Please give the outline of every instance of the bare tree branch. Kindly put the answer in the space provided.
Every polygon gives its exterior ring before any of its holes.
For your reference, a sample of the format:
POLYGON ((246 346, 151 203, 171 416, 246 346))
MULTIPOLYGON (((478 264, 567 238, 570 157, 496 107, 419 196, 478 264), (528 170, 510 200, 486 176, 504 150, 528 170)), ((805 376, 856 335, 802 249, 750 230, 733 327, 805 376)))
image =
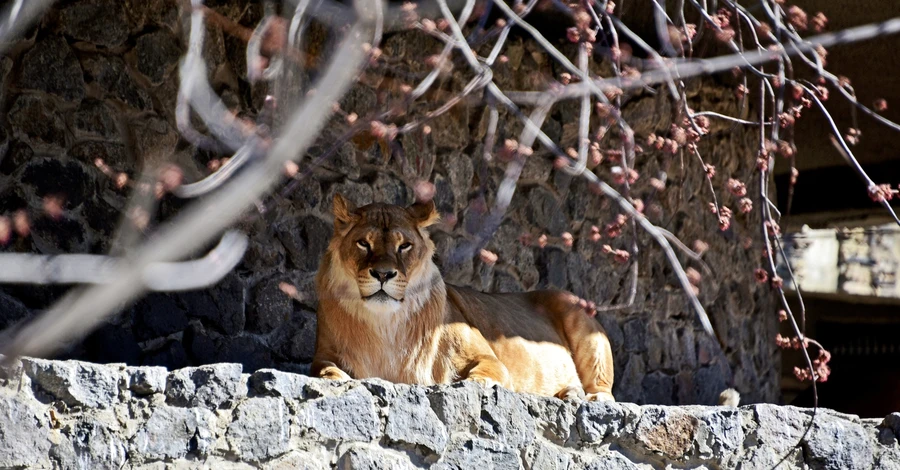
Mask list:
MULTIPOLYGON (((125 259, 101 255, 77 254, 68 254, 55 256, 13 253, 0 253, 0 266, 5 266, 0 272, 0 283, 65 284, 107 284, 114 281, 129 261, 125 259)), ((190 290, 211 286, 228 274, 240 261, 246 251, 248 240, 246 236, 236 231, 228 231, 223 236, 217 246, 204 257, 196 260, 170 263, 149 263, 144 269, 142 282, 150 291, 167 291, 190 290)))
MULTIPOLYGON (((308 98, 289 121, 281 139, 277 141, 266 159, 237 177, 224 187, 220 197, 199 201, 185 210, 134 254, 129 266, 121 270, 113 282, 88 289, 64 304, 57 304, 18 330, 8 343, 2 346, 2 354, 8 358, 26 355, 45 355, 67 340, 80 337, 146 289, 142 282, 145 269, 151 264, 172 261, 187 255, 212 239, 252 205, 255 199, 270 189, 279 179, 285 162, 299 159, 322 127, 331 112, 333 103, 340 98, 352 83, 367 56, 362 44, 381 39, 373 34, 381 28, 381 0, 358 0, 355 4, 358 19, 356 24, 346 33, 330 64, 320 78, 318 92, 308 98)), ((202 13, 194 10, 192 34, 203 28, 202 13)), ((205 80, 205 76, 187 75, 192 78, 205 80)))

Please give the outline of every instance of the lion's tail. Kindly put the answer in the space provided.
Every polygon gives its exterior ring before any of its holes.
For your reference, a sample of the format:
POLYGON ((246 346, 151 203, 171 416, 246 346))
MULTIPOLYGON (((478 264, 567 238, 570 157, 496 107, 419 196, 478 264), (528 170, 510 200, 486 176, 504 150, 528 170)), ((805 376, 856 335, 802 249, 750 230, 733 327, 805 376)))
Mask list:
POLYGON ((720 393, 718 401, 718 405, 723 406, 737 407, 740 402, 740 394, 734 388, 729 388, 720 393))

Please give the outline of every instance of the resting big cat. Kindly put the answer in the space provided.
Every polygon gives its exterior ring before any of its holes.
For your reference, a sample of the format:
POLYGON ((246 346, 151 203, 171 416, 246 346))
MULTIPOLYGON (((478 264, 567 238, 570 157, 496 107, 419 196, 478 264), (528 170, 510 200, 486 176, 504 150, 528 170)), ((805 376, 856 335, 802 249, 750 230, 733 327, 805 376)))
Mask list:
POLYGON ((372 204, 356 209, 341 195, 334 196, 334 235, 322 260, 316 281, 319 302, 316 350, 311 374, 330 379, 379 377, 394 382, 429 385, 468 379, 488 386, 498 384, 515 391, 567 398, 582 396, 595 400, 612 400, 613 364, 608 338, 597 321, 585 314, 574 295, 557 291, 540 291, 512 294, 487 294, 445 283, 433 259, 435 247, 425 228, 439 220, 433 202, 415 204, 408 208, 384 204, 372 204))

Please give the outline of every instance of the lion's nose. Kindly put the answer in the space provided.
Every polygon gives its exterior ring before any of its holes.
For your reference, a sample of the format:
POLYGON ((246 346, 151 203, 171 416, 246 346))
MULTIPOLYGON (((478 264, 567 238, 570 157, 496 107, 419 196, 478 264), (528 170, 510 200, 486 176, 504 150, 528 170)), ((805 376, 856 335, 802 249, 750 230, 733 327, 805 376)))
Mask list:
POLYGON ((384 283, 393 278, 397 276, 397 270, 382 270, 370 269, 370 274, 381 282, 384 283))

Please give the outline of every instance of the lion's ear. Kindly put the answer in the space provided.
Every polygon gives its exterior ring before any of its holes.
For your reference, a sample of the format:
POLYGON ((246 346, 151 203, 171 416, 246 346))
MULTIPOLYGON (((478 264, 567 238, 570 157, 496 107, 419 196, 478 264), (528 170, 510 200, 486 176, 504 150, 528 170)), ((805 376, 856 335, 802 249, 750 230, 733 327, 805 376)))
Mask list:
POLYGON ((408 212, 420 228, 424 228, 432 225, 436 223, 440 220, 440 216, 437 211, 433 200, 425 202, 416 203, 407 209, 408 212))
POLYGON ((350 224, 354 223, 360 217, 354 213, 356 209, 355 205, 350 201, 345 198, 339 193, 335 193, 333 201, 333 214, 335 218, 335 226, 339 229, 343 228, 350 224))

